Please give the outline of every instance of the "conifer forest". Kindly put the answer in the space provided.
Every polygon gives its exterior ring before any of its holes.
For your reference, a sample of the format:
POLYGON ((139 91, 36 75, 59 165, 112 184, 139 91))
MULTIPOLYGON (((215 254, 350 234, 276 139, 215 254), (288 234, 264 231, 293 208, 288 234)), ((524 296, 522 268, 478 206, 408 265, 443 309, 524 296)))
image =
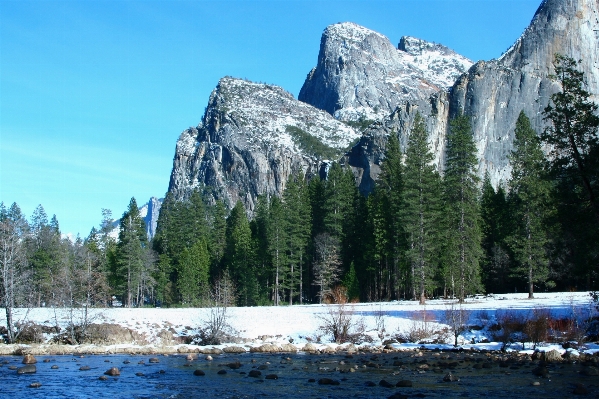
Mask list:
POLYGON ((229 211, 223 203, 207 200, 210 187, 199 188, 184 200, 176 200, 168 193, 161 208, 155 237, 150 242, 134 197, 120 218, 118 239, 110 235, 115 220, 109 210, 103 210, 101 223, 86 238, 63 239, 57 217, 49 218, 41 204, 28 219, 16 204, 0 206, 0 302, 7 308, 33 306, 71 306, 84 303, 94 306, 208 306, 216 301, 236 306, 291 305, 334 301, 334 290, 343 287, 352 301, 416 300, 423 304, 431 297, 452 297, 462 300, 471 294, 525 292, 532 298, 537 291, 598 290, 599 235, 599 154, 597 105, 591 101, 575 60, 557 55, 554 78, 562 89, 553 95, 543 114, 547 127, 544 131, 533 131, 527 115, 522 111, 515 126, 513 150, 509 156, 512 171, 510 179, 493 188, 489 176, 478 178, 476 153, 469 116, 459 114, 450 123, 443 166, 434 165, 424 115, 418 115, 403 150, 396 133, 389 136, 375 189, 366 196, 359 193, 352 170, 337 162, 330 163, 326 179, 296 175, 289 179, 282 197, 260 197, 250 219, 241 201, 229 211))

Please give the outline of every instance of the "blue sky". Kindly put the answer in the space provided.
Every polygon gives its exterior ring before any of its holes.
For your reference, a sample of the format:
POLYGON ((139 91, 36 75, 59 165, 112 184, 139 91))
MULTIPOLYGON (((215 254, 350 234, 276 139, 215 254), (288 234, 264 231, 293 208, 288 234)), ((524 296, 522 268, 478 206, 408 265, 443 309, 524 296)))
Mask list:
POLYGON ((248 1, 14 1, 0 0, 0 200, 7 205, 17 202, 28 217, 39 203, 50 216, 56 214, 63 233, 79 233, 84 237, 101 221, 101 208, 111 209, 115 218, 120 217, 133 195, 140 205, 153 196, 162 197, 167 191, 176 141, 181 131, 200 122, 210 93, 221 77, 228 75, 281 86, 297 96, 307 74, 317 61, 321 33, 328 24, 351 21, 386 35, 395 45, 404 34, 443 44, 476 61, 498 57, 514 42, 528 25, 541 0, 444 0, 248 1))

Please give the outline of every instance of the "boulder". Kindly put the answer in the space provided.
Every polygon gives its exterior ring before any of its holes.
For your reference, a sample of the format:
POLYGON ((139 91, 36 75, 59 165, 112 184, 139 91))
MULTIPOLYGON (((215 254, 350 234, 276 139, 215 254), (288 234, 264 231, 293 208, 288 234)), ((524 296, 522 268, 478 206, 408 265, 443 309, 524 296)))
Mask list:
POLYGON ((244 353, 246 352, 245 348, 238 346, 228 346, 230 347, 225 347, 223 350, 223 352, 227 353, 231 353, 235 354, 240 353, 244 353))
POLYGON ((37 360, 33 355, 29 354, 25 354, 22 361, 23 364, 33 364, 37 363, 37 360))
POLYGON ((286 343, 280 346, 280 352, 295 353, 297 352, 297 350, 296 346, 290 343, 286 343))
POLYGON ((445 375, 443 379, 444 382, 455 382, 460 381, 459 377, 456 376, 451 373, 449 373, 445 375))
POLYGON ((31 374, 36 373, 36 366, 32 364, 27 364, 29 365, 26 365, 17 369, 17 374, 31 374))
POLYGON ((112 376, 120 376, 120 370, 116 367, 112 367, 104 373, 105 375, 112 376))
POLYGON ((255 378, 259 378, 262 374, 260 371, 256 370, 251 370, 248 374, 249 377, 255 378))
POLYGON ((316 346, 314 344, 310 343, 306 343, 302 349, 300 349, 304 352, 315 352, 318 350, 316 346))
POLYGON ((544 352, 543 357, 542 357, 544 361, 548 363, 555 362, 559 362, 563 361, 561 353, 554 349, 553 350, 546 352, 544 352))

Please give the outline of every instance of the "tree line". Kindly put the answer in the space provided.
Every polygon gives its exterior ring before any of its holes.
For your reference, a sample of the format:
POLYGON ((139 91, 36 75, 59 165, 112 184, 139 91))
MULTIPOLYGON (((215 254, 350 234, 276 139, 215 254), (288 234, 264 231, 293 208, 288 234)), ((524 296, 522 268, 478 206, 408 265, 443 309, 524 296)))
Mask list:
POLYGON ((120 304, 124 306, 208 306, 216 301, 241 306, 300 304, 330 301, 335 288, 343 286, 351 300, 370 301, 410 299, 423 303, 429 298, 441 296, 462 299, 477 293, 528 292, 531 298, 536 290, 596 289, 599 207, 596 196, 598 178, 597 106, 584 89, 584 75, 577 70, 577 61, 556 55, 554 79, 560 86, 543 113, 548 126, 544 132, 535 132, 524 112, 520 113, 514 133, 514 147, 509 157, 512 171, 510 180, 493 187, 488 173, 481 182, 477 173, 478 161, 469 118, 460 114, 450 122, 443 170, 434 164, 424 118, 417 113, 405 150, 401 151, 397 134, 390 134, 375 189, 366 197, 359 193, 351 170, 332 162, 325 180, 292 174, 281 197, 259 196, 251 220, 240 201, 229 213, 222 202, 213 202, 209 187, 194 191, 185 200, 176 200, 168 193, 160 211, 156 235, 150 242, 134 197, 120 219, 118 240, 110 236, 113 220, 110 211, 103 210, 102 222, 86 238, 73 241, 62 238, 56 216, 49 220, 40 204, 28 222, 16 204, 0 207, 0 260, 2 305, 8 310, 18 306, 100 306, 120 304))

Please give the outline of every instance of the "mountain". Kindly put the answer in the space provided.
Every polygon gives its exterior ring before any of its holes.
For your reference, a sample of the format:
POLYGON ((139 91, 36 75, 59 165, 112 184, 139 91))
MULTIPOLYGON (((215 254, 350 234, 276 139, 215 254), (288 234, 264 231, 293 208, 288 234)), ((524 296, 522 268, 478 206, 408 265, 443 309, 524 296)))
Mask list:
POLYGON ((595 101, 599 92, 599 0, 545 0, 538 9, 531 23, 522 35, 506 53, 497 59, 486 62, 479 62, 460 78, 453 87, 450 99, 450 117, 462 112, 470 116, 481 160, 479 171, 481 175, 488 169, 494 185, 509 178, 511 170, 507 157, 513 146, 515 122, 522 109, 530 119, 533 127, 539 134, 546 127, 542 112, 549 101, 550 96, 560 88, 548 78, 553 71, 552 62, 556 53, 568 56, 581 61, 579 69, 583 71, 588 85, 587 90, 595 95, 595 101))
POLYGON ((332 25, 326 28, 322 36, 317 66, 310 71, 299 94, 298 99, 326 111, 340 120, 380 120, 393 112, 399 104, 407 101, 416 102, 427 102, 431 95, 451 87, 457 78, 472 65, 472 61, 441 45, 410 37, 402 37, 397 49, 392 45, 388 38, 376 32, 352 23, 347 22, 332 25))
POLYGON ((215 199, 223 199, 230 208, 238 201, 242 201, 250 213, 254 210, 258 194, 281 195, 291 174, 298 173, 308 177, 316 175, 326 168, 327 160, 338 160, 361 136, 355 129, 337 120, 328 114, 294 98, 291 94, 277 86, 250 82, 245 80, 226 77, 220 80, 215 90, 211 93, 207 108, 200 124, 183 132, 177 142, 169 188, 177 199, 185 198, 195 189, 209 188, 215 199))
POLYGON ((371 192, 379 172, 389 134, 397 134, 404 148, 417 111, 425 117, 436 166, 443 168, 446 137, 450 119, 462 112, 470 116, 480 160, 478 171, 481 178, 487 169, 495 185, 507 180, 511 172, 507 156, 513 148, 513 132, 518 114, 523 108, 538 133, 545 127, 541 112, 558 87, 550 79, 554 54, 559 53, 581 60, 590 93, 599 94, 599 0, 547 0, 542 2, 530 25, 509 50, 497 59, 474 63, 444 46, 407 36, 402 37, 397 47, 381 34, 349 22, 331 25, 323 32, 317 64, 309 73, 297 99, 280 87, 226 77, 221 80, 210 96, 206 110, 198 126, 184 131, 177 141, 169 187, 175 198, 186 198, 195 188, 207 191, 216 199, 223 199, 230 208, 238 201, 242 201, 251 215, 258 195, 281 195, 291 173, 301 173, 307 177, 325 174, 330 161, 339 160, 353 169, 362 193, 371 192))
MULTIPOLYGON (((559 53, 582 61, 579 68, 584 72, 590 93, 599 94, 599 2, 595 0, 547 0, 542 2, 528 28, 507 52, 497 59, 478 62, 458 78, 448 92, 439 91, 429 96, 428 101, 421 98, 430 92, 429 88, 422 90, 420 99, 416 96, 408 96, 398 104, 391 114, 378 123, 370 126, 362 139, 346 157, 359 180, 361 191, 366 193, 371 190, 380 170, 379 166, 389 134, 398 134, 401 142, 404 146, 417 110, 427 118, 427 124, 436 164, 442 166, 449 120, 460 113, 470 115, 479 159, 478 173, 482 177, 488 169, 493 184, 497 186, 501 181, 506 182, 512 173, 507 156, 513 148, 515 122, 522 109, 531 120, 534 129, 540 133, 546 126, 542 113, 552 94, 559 88, 549 77, 553 70, 554 54, 559 53)), ((344 91, 333 85, 324 85, 331 93, 319 93, 324 98, 338 98, 344 91)), ((322 45, 318 64, 329 65, 331 60, 321 60, 327 57, 322 45)), ((346 77, 337 77, 339 81, 353 79, 353 74, 348 72, 346 77)), ((381 55, 376 51, 365 57, 378 59, 381 55)), ((320 78, 309 76, 308 80, 316 81, 320 78)))
MULTIPOLYGON (((144 221, 146 228, 146 233, 149 240, 153 238, 156 232, 157 223, 160 210, 164 198, 159 199, 155 197, 151 197, 149 201, 143 205, 138 208, 141 216, 144 221)), ((118 219, 112 223, 112 230, 108 234, 116 240, 118 240, 118 237, 120 229, 120 220, 118 219)))

